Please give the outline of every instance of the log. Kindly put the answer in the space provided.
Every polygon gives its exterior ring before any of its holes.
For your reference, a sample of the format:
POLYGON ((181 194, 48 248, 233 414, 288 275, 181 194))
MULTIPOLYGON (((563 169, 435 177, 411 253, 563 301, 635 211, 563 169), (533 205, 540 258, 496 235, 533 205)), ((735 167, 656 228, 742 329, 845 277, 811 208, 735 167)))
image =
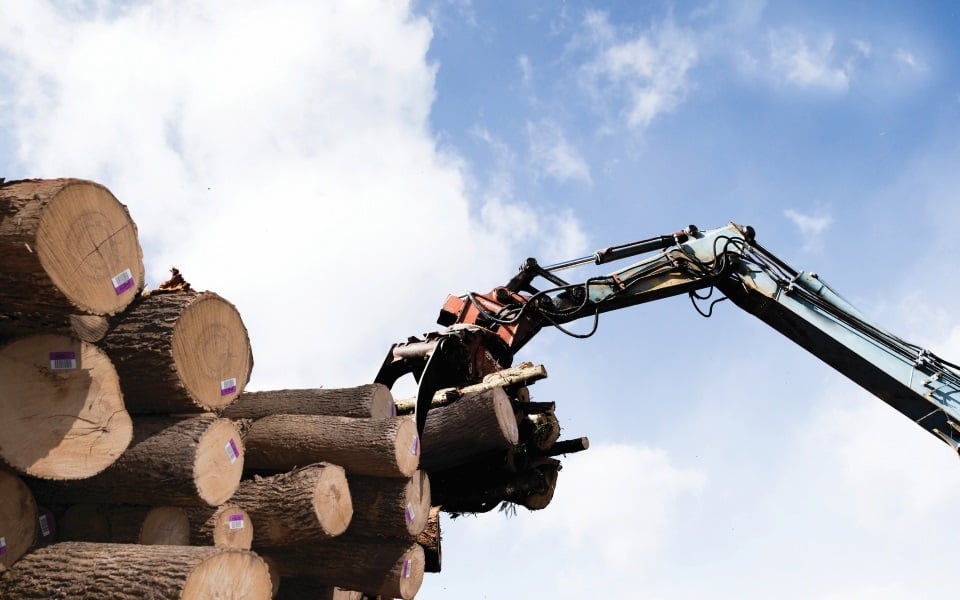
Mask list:
POLYGON ((131 420, 125 408, 116 371, 108 356, 95 346, 69 337, 45 334, 18 339, 0 348, 0 414, 4 415, 0 429, 0 457, 18 472, 35 477, 53 479, 78 479, 93 476, 114 463, 130 444, 133 433, 131 420))
POLYGON ((9 314, 0 314, 0 341, 32 335, 45 334, 54 334, 77 338, 90 343, 94 343, 100 341, 106 333, 110 322, 108 317, 99 315, 53 315, 41 313, 26 313, 18 312, 9 314))
POLYGON ((106 188, 93 182, 75 179, 13 181, 0 186, 0 313, 37 312, 66 316, 72 314, 114 315, 126 308, 144 284, 144 267, 136 227, 127 210, 106 188))
POLYGON ((14 563, 36 543, 38 534, 38 509, 32 493, 22 479, 14 473, 0 468, 0 572, 14 563))
POLYGON ((83 542, 62 542, 37 550, 24 557, 0 582, 0 596, 6 600, 39 599, 99 600, 105 598, 120 600, 141 600, 148 598, 210 599, 219 598, 270 599, 271 585, 266 563, 250 551, 212 547, 152 546, 125 544, 99 544, 83 542))
POLYGON ((446 471, 431 473, 431 483, 434 503, 445 512, 456 514, 488 512, 504 502, 521 505, 533 510, 542 509, 552 500, 560 468, 560 461, 550 458, 532 458, 524 470, 514 473, 498 468, 491 464, 471 463, 446 471))
POLYGON ((133 413, 183 413, 220 410, 232 402, 248 382, 253 362, 247 331, 235 306, 213 293, 171 291, 151 293, 138 298, 116 322, 101 344, 116 366, 129 411, 133 413))
POLYGON ((440 507, 435 506, 430 508, 426 525, 424 529, 417 538, 417 543, 423 547, 425 555, 425 572, 433 573, 437 573, 441 572, 442 564, 442 558, 440 514, 441 512, 440 507))
POLYGON ((256 525, 253 532, 253 547, 257 548, 289 545, 322 540, 342 534, 348 526, 353 514, 352 502, 345 473, 341 466, 319 463, 279 475, 243 480, 231 501, 244 509, 256 525))
POLYGON ((360 592, 346 590, 325 584, 315 578, 309 577, 282 577, 277 599, 281 600, 364 600, 365 596, 360 592))
POLYGON ((253 536, 253 524, 249 514, 236 503, 230 502, 216 507, 191 508, 186 511, 189 522, 189 541, 191 545, 211 545, 250 550, 252 544, 253 536))
POLYGON ((423 434, 420 468, 429 472, 449 468, 466 462, 473 457, 495 450, 506 449, 518 443, 518 426, 509 398, 502 388, 496 388, 468 393, 454 403, 447 406, 431 410, 428 414, 423 434))
POLYGON ((368 595, 407 599, 413 598, 421 586, 424 572, 424 557, 423 548, 414 542, 381 538, 374 539, 342 536, 322 542, 275 549, 270 554, 276 561, 282 577, 308 576, 322 584, 360 591, 368 595))
MULTIPOLYGON (((431 408, 435 408, 447 406, 459 400, 463 396, 497 388, 505 388, 508 396, 517 396, 519 401, 529 401, 529 392, 524 387, 548 376, 543 365, 534 365, 528 361, 513 367, 489 374, 479 383, 470 385, 460 388, 446 388, 436 392, 431 403, 431 408)), ((416 407, 416 398, 396 400, 396 414, 412 414, 416 407)))
POLYGON ((132 544, 159 545, 189 545, 190 529, 185 510, 179 507, 164 506, 160 507, 125 505, 106 505, 79 504, 68 507, 64 514, 62 540, 69 541, 102 542, 132 544))
POLYGON ((50 502, 186 506, 217 506, 227 501, 238 488, 243 468, 243 449, 239 432, 231 420, 208 416, 187 418, 141 416, 135 423, 134 440, 130 447, 116 463, 96 476, 81 481, 59 482, 32 480, 31 485, 38 497, 50 502))
POLYGON ((291 389, 249 392, 241 393, 237 399, 223 410, 223 416, 235 419, 257 419, 276 414, 319 415, 377 419, 394 416, 394 403, 391 391, 383 384, 368 384, 351 388, 315 389, 291 389))
POLYGON ((431 505, 431 493, 429 479, 426 473, 417 470, 411 478, 406 480, 356 476, 348 474, 348 481, 354 509, 353 518, 344 535, 358 537, 386 537, 398 539, 415 539, 426 526, 431 505))
POLYGON ((328 462, 342 466, 347 473, 367 476, 409 478, 418 467, 420 446, 415 424, 410 418, 396 417, 381 419, 359 419, 347 417, 310 415, 284 415, 278 414, 254 420, 244 432, 247 468, 283 471, 318 462, 328 462))

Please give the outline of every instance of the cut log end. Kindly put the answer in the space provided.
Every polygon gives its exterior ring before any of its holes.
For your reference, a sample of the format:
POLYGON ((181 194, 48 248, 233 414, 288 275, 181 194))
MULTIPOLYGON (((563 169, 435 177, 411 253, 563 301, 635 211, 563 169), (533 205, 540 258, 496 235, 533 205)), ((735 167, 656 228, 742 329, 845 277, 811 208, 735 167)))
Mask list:
POLYGON ((250 516, 245 510, 234 504, 224 504, 215 514, 213 518, 213 543, 217 546, 245 549, 250 549, 253 537, 253 526, 250 516))
POLYGON ((218 419, 208 427, 199 440, 194 463, 195 484, 199 497, 211 506, 217 506, 227 501, 238 488, 243 469, 243 456, 244 452, 239 429, 229 419, 218 419))
POLYGON ((32 494, 24 482, 13 473, 0 469, 0 571, 16 562, 36 541, 38 530, 38 510, 32 494))
POLYGON ((344 532, 348 527, 353 515, 353 505, 345 472, 342 468, 332 465, 328 465, 322 471, 316 481, 315 491, 313 497, 313 505, 320 527, 332 537, 337 536, 344 532))
POLYGON ((207 292, 201 294, 184 309, 173 332, 172 345, 173 359, 182 384, 197 405, 207 410, 220 410, 234 401, 248 382, 253 363, 248 334, 237 309, 232 304, 215 294, 207 292))
POLYGON ((147 545, 179 545, 183 546, 190 545, 190 523, 185 510, 179 507, 164 506, 151 509, 146 515, 141 526, 139 538, 139 543, 147 545))
POLYGON ((113 464, 130 444, 133 434, 132 422, 125 408, 116 371, 107 355, 95 346, 66 336, 42 334, 19 339, 0 348, 0 410, 6 425, 0 429, 0 453, 8 464, 21 473, 44 479, 79 479, 93 476, 113 464))
POLYGON ((61 293, 83 313, 113 315, 126 307, 144 283, 144 268, 136 227, 127 210, 106 188, 93 182, 78 180, 35 182, 39 186, 57 185, 59 189, 53 193, 44 209, 36 233, 36 252, 46 274, 61 293))
POLYGON ((211 598, 238 598, 267 599, 273 596, 273 587, 268 565, 255 554, 239 550, 227 550, 212 555, 195 568, 187 580, 181 596, 182 600, 207 600, 211 598))
POLYGON ((417 432, 415 420, 405 418, 400 420, 397 430, 395 448, 395 458, 397 467, 400 473, 404 476, 410 476, 414 474, 418 467, 420 462, 420 440, 417 432))
POLYGON ((408 550, 403 554, 396 567, 391 571, 390 576, 379 591, 382 596, 406 599, 414 599, 422 584, 425 567, 425 556, 423 548, 418 544, 412 544, 408 550))

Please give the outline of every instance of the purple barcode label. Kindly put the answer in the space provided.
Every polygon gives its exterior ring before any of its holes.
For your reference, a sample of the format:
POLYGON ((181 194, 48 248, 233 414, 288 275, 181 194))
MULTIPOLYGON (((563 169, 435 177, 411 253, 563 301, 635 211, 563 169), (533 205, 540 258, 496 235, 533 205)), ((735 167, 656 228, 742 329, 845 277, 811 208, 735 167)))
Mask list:
POLYGON ((239 451, 237 446, 233 438, 230 438, 228 443, 225 445, 225 449, 231 464, 235 462, 239 456, 239 451))
POLYGON ((241 514, 230 514, 228 520, 228 525, 230 530, 240 529, 244 528, 244 516, 241 514))
POLYGON ((50 369, 52 370, 77 369, 76 353, 72 351, 57 351, 49 353, 50 369))
POLYGON ((402 571, 402 578, 407 579, 405 578, 410 578, 412 569, 412 560, 408 559, 404 561, 404 565, 402 571))
POLYGON ((236 378, 232 378, 221 381, 220 385, 221 389, 220 395, 224 396, 235 393, 237 390, 237 382, 236 378))
POLYGON ((419 436, 415 435, 410 449, 412 454, 415 456, 419 454, 419 436))
POLYGON ((49 527, 48 518, 46 514, 39 516, 39 522, 41 533, 44 537, 49 536, 51 532, 49 527))
POLYGON ((119 295, 133 288, 135 283, 131 270, 127 269, 113 277, 111 281, 117 295, 119 295))
POLYGON ((6 542, 4 537, 0 537, 0 556, 1 556, 7 553, 7 547, 6 542))
POLYGON ((397 415, 397 408, 395 403, 391 403, 390 408, 390 416, 392 417, 396 417, 397 415))
POLYGON ((415 512, 411 503, 408 503, 405 510, 405 515, 407 524, 412 523, 415 517, 415 512))

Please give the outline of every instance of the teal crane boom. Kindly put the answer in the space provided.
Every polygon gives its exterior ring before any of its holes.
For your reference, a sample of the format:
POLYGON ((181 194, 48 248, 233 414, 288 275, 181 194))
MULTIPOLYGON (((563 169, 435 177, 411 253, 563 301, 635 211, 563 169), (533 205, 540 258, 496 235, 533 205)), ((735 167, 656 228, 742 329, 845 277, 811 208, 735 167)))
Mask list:
POLYGON ((827 285, 816 273, 796 271, 757 243, 753 228, 733 224, 705 231, 692 226, 675 233, 601 250, 593 255, 545 267, 529 258, 511 281, 484 294, 474 293, 448 297, 437 321, 444 329, 392 346, 376 380, 389 386, 401 375, 411 371, 418 380, 417 419, 421 432, 433 393, 439 388, 474 383, 488 373, 509 366, 515 353, 543 328, 553 326, 565 331, 564 324, 583 318, 593 318, 595 327, 601 313, 686 293, 705 317, 717 302, 726 298, 778 331, 903 414, 960 453, 960 367, 898 337, 874 323, 827 285), (557 274, 563 270, 590 263, 601 264, 651 252, 655 254, 618 271, 571 285, 557 274), (541 290, 532 284, 539 278, 551 285, 541 290), (698 305, 710 301, 707 313, 698 305), (713 289, 723 295, 713 299, 713 289))

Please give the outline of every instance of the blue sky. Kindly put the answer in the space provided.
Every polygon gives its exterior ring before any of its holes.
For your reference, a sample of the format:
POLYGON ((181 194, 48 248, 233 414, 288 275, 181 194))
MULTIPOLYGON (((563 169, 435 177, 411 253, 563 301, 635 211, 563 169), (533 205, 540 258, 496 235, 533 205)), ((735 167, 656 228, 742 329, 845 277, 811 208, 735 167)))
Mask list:
MULTIPOLYGON (((250 389, 356 385, 370 381, 390 343, 430 330, 445 294, 487 290, 506 282, 527 255, 552 264, 599 248, 676 231, 690 223, 709 229, 732 221, 755 226, 759 242, 796 268, 816 271, 853 303, 894 332, 957 362, 960 356, 955 277, 960 108, 958 11, 951 3, 714 1, 662 3, 289 2, 273 7, 250 1, 168 2, 5 2, 0 9, 0 177, 81 177, 104 182, 129 208, 138 225, 151 285, 176 264, 197 288, 216 291, 237 304, 251 333, 255 363, 250 389)), ((555 400, 566 437, 590 436, 592 449, 566 459, 554 501, 545 511, 444 521, 444 572, 426 578, 419 598, 930 598, 941 595, 954 563, 949 513, 960 499, 960 465, 946 446, 733 305, 720 304, 710 320, 699 317, 684 297, 605 315, 595 336, 582 342, 545 330, 518 358, 545 364, 551 377, 532 388, 535 400, 555 400)))

